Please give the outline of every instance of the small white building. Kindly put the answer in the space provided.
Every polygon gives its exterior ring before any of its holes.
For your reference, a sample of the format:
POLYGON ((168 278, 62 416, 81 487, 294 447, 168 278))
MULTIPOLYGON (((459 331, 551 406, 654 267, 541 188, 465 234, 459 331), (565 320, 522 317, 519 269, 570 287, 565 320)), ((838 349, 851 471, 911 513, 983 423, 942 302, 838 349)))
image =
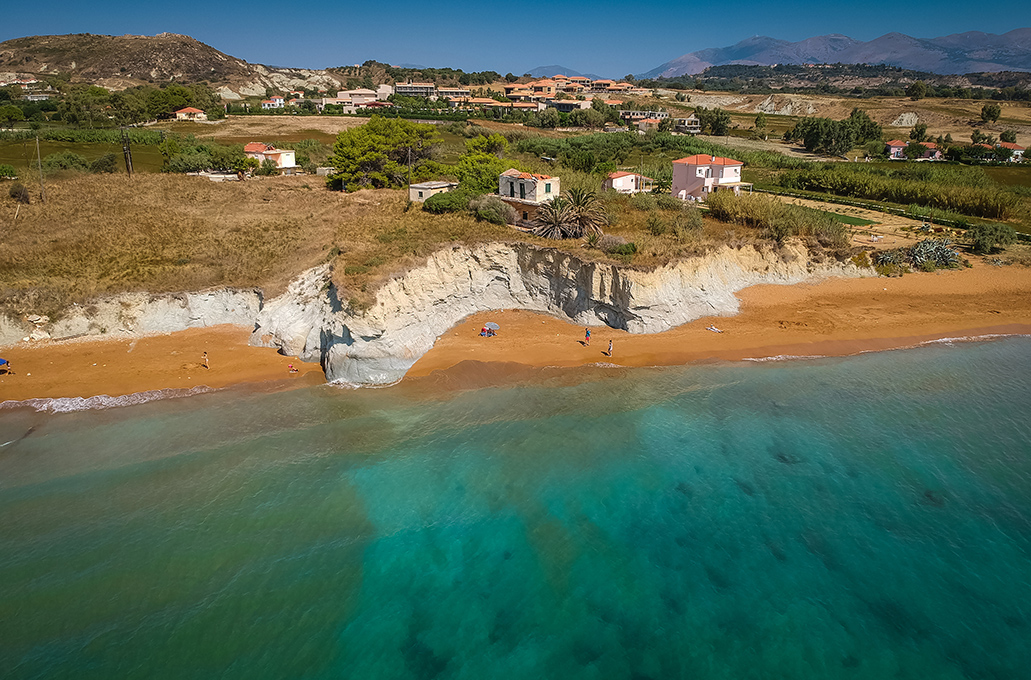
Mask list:
POLYGON ((428 181, 410 185, 409 191, 409 200, 413 202, 423 202, 431 196, 437 194, 451 191, 459 185, 455 182, 439 181, 428 181))
POLYGON ((623 194, 633 194, 642 192, 651 191, 654 187, 654 180, 637 173, 622 171, 618 171, 609 174, 603 184, 603 189, 610 189, 623 194))
POLYGON ((294 174, 298 168, 296 164, 295 154, 294 150, 279 149, 261 142, 252 142, 245 145, 244 150, 245 156, 255 158, 259 163, 263 163, 267 159, 272 160, 283 174, 294 174))
POLYGON ((701 154, 672 161, 673 173, 671 191, 673 196, 682 200, 704 200, 709 194, 722 189, 731 189, 738 195, 742 186, 751 189, 752 184, 741 182, 742 162, 732 159, 701 154))

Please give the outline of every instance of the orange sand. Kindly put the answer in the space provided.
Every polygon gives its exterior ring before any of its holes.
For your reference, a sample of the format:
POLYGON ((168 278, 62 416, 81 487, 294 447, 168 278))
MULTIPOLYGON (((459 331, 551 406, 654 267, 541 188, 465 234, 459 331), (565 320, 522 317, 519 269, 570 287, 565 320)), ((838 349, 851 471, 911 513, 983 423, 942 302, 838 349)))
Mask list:
MULTIPOLYGON (((819 283, 788 286, 764 285, 740 291, 741 313, 731 317, 707 317, 660 334, 634 335, 602 326, 592 327, 592 346, 583 346, 583 328, 546 315, 512 309, 474 315, 447 332, 408 372, 408 380, 435 374, 441 386, 493 384, 529 377, 528 367, 570 367, 604 363, 630 367, 672 365, 712 359, 733 360, 779 356, 832 356, 903 347, 938 338, 999 334, 1031 334, 1031 269, 1017 266, 997 267, 980 265, 971 270, 910 274, 901 278, 829 279, 819 283), (490 319, 502 325, 499 336, 479 338, 479 328, 490 319), (488 362, 497 369, 488 377, 471 362, 488 362), (705 330, 711 323, 725 332, 719 334, 705 330), (614 342, 613 357, 606 356, 609 339, 614 342)), ((0 375, 0 401, 47 397, 120 395, 151 390, 205 385, 216 388, 237 384, 277 381, 275 387, 313 385, 325 380, 320 367, 277 354, 273 349, 246 346, 250 328, 221 326, 137 339, 72 341, 6 347, 0 354, 13 362, 15 376, 0 375), (200 365, 203 351, 209 352, 210 370, 200 365), (299 374, 288 374, 289 362, 300 368, 299 374)))
POLYGON ((444 335, 409 371, 408 378, 416 378, 469 361, 564 367, 606 363, 627 366, 676 365, 708 359, 734 360, 780 356, 836 356, 903 347, 938 338, 992 334, 1031 334, 1031 269, 1016 266, 1002 267, 979 266, 970 270, 910 274, 901 278, 829 279, 819 283, 789 286, 761 285, 738 292, 742 308, 737 316, 703 318, 659 334, 637 335, 601 326, 592 327, 591 347, 583 346, 584 329, 543 314, 513 310, 473 315, 444 335), (494 320, 502 327, 497 338, 483 338, 478 335, 484 321, 494 320), (717 334, 706 329, 711 323, 725 332, 717 334), (608 341, 614 341, 613 356, 607 356, 608 341))
POLYGON ((0 356, 11 361, 15 375, 0 374, 0 402, 33 398, 113 396, 171 388, 190 388, 201 385, 217 388, 244 383, 283 381, 283 386, 316 384, 325 380, 320 366, 277 354, 276 350, 247 346, 250 328, 230 325, 193 329, 172 334, 115 340, 77 340, 28 344, 23 343, 0 350, 0 356), (202 353, 208 351, 210 369, 202 366, 202 353), (291 363, 300 371, 294 374, 287 372, 291 363))

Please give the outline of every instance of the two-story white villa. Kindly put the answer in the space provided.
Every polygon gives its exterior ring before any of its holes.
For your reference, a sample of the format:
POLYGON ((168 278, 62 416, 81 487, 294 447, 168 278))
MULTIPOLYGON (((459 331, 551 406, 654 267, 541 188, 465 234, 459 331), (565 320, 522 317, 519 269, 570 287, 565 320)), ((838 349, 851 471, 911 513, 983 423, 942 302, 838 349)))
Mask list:
POLYGON ((544 203, 549 202, 560 195, 560 178, 546 175, 527 173, 514 169, 509 169, 499 176, 498 196, 516 210, 519 221, 526 223, 535 219, 537 207, 544 203))
POLYGON ((742 186, 751 189, 752 184, 741 182, 742 162, 732 159, 701 154, 672 161, 673 171, 671 191, 673 196, 682 200, 705 200, 707 195, 721 189, 731 189, 738 195, 742 186))

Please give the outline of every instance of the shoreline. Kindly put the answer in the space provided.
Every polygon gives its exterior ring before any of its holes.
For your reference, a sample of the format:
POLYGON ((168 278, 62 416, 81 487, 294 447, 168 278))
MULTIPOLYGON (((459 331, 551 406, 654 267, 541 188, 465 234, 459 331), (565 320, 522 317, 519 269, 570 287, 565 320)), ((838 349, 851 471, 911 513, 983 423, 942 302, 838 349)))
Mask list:
MULTIPOLYGON (((977 266, 973 269, 909 275, 901 278, 830 278, 813 283, 753 286, 736 293, 741 305, 737 315, 705 317, 657 334, 634 334, 604 326, 592 326, 592 345, 584 345, 584 327, 550 315, 522 310, 475 313, 447 331, 409 370, 400 384, 449 390, 509 384, 535 379, 544 370, 584 367, 599 369, 673 366, 716 361, 763 361, 849 356, 868 352, 901 349, 949 339, 960 340, 1031 334, 1031 268, 977 266), (497 337, 481 338, 478 330, 490 319, 502 325, 497 337), (607 355, 609 339, 614 343, 613 357, 607 355), (712 324, 722 333, 706 330, 712 324)), ((248 384, 259 389, 290 389, 326 383, 321 366, 278 354, 275 349, 248 346, 249 327, 224 325, 159 335, 114 339, 80 338, 69 341, 11 345, 1 351, 14 364, 15 376, 0 375, 0 407, 37 406, 31 400, 110 398, 94 400, 100 405, 135 402, 120 397, 167 392, 172 396, 248 384), (202 367, 202 352, 209 352, 211 369, 202 367), (299 372, 287 372, 291 362, 299 372)))
POLYGON ((278 354, 276 349, 248 346, 251 328, 226 324, 171 333, 114 339, 84 338, 7 346, 0 351, 13 365, 14 375, 0 375, 0 406, 11 408, 31 400, 116 398, 168 391, 207 391, 248 384, 273 385, 279 381, 287 388, 319 384, 325 380, 321 366, 278 354), (208 352, 210 369, 203 366, 203 352, 208 352), (289 363, 299 370, 289 374, 289 363))
POLYGON ((448 370, 462 376, 458 382, 475 381, 468 375, 471 363, 517 365, 524 368, 565 368, 602 364, 621 367, 671 366, 710 361, 768 360, 777 357, 829 357, 906 348, 944 339, 978 336, 1031 334, 1031 268, 978 266, 973 269, 909 275, 899 278, 830 279, 788 286, 758 285, 737 292, 741 306, 737 315, 705 317, 660 333, 636 335, 603 326, 592 326, 592 346, 584 346, 584 328, 543 314, 513 310, 473 315, 450 330, 408 372, 404 381, 422 380, 435 376, 445 383, 448 370), (477 334, 483 323, 493 319, 502 327, 497 337, 483 338, 477 334), (614 343, 613 357, 607 356, 608 340, 614 343), (706 330, 711 324, 724 332, 716 333, 706 330))

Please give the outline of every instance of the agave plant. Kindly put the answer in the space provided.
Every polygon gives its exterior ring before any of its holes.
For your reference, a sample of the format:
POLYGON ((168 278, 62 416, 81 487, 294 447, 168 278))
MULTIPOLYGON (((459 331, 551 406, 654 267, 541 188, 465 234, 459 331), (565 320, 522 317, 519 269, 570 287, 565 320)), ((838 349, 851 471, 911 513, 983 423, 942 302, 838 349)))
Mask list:
POLYGON ((566 238, 576 224, 574 213, 568 201, 559 197, 551 201, 543 204, 538 208, 534 222, 533 233, 544 238, 555 239, 566 238))

